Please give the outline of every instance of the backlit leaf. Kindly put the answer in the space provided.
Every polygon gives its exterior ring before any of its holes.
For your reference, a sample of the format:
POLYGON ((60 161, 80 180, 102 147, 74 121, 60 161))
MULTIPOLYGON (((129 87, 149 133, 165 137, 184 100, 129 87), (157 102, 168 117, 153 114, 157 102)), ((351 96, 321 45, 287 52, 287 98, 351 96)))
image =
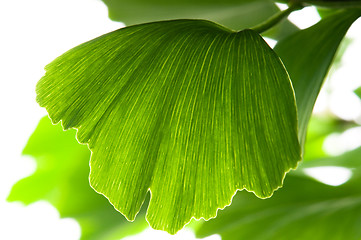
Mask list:
POLYGON ((54 61, 46 67, 46 74, 37 84, 37 100, 41 106, 45 107, 54 123, 61 121, 65 129, 78 128, 77 138, 82 143, 87 143, 92 151, 90 182, 95 190, 105 195, 115 207, 129 219, 133 220, 138 212, 148 191, 151 190, 151 199, 146 217, 153 228, 175 233, 194 217, 207 219, 215 216, 218 209, 230 204, 233 194, 239 189, 246 189, 263 198, 271 196, 274 190, 281 186, 286 172, 295 167, 300 159, 300 150, 297 138, 297 118, 293 91, 288 75, 278 57, 259 35, 251 30, 234 32, 207 21, 193 20, 180 20, 146 24, 129 27, 110 33, 72 49, 54 61))

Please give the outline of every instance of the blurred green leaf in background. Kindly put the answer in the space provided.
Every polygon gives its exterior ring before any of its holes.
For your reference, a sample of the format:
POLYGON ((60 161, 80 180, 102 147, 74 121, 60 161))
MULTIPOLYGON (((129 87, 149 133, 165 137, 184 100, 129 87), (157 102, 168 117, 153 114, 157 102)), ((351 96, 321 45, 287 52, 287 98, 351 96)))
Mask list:
MULTIPOLYGON (((124 22, 126 25, 130 25, 154 21, 178 19, 203 19, 213 21, 226 27, 235 30, 241 30, 252 27, 266 20, 273 15, 280 11, 273 1, 269 0, 225 0, 221 1, 213 0, 153 0, 149 1, 145 0, 103 0, 109 10, 109 16, 112 20, 124 22)), ((286 20, 274 29, 267 32, 265 35, 278 39, 283 37, 298 30, 298 27, 286 20)))
POLYGON ((337 12, 323 19, 318 23, 307 29, 298 32, 278 42, 274 49, 284 63, 292 81, 295 92, 298 110, 299 124, 299 138, 302 146, 305 142, 308 123, 317 97, 342 39, 351 25, 361 14, 359 9, 357 10, 350 10, 337 12))
MULTIPOLYGON (((277 239, 284 240, 289 239, 302 240, 306 239, 335 240, 343 239, 356 240, 361 238, 361 197, 360 172, 357 172, 355 177, 345 184, 338 187, 329 186, 304 177, 294 176, 290 176, 286 178, 284 187, 276 192, 272 198, 264 200, 257 199, 243 192, 239 192, 235 197, 230 207, 220 212, 217 217, 201 225, 197 231, 197 237, 204 237, 216 233, 221 235, 223 240, 252 239, 258 240, 259 239, 266 240, 277 239)), ((356 160, 351 158, 342 160, 351 161, 356 160)), ((357 154, 357 160, 360 164, 360 158, 357 154)))
POLYGON ((56 207, 59 212, 61 217, 71 217, 76 219, 80 223, 82 234, 82 239, 118 239, 133 233, 139 232, 147 226, 146 220, 140 217, 135 223, 130 223, 120 214, 114 208, 107 199, 97 193, 90 187, 88 179, 89 173, 89 163, 90 153, 86 146, 79 144, 75 138, 75 130, 64 132, 60 125, 54 126, 48 117, 44 117, 31 137, 22 154, 34 157, 37 163, 37 169, 34 174, 15 183, 7 201, 20 201, 26 204, 30 204, 36 201, 42 200, 46 200, 56 207))

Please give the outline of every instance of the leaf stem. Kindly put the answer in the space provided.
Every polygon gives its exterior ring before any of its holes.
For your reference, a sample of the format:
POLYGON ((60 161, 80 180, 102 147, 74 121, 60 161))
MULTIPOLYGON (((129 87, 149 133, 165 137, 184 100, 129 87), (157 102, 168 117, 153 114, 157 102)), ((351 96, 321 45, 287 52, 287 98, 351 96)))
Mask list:
POLYGON ((298 1, 294 1, 288 8, 274 15, 264 22, 252 28, 250 28, 260 34, 271 28, 285 18, 291 13, 296 10, 299 10, 303 8, 304 6, 298 1))
POLYGON ((361 1, 359 0, 343 0, 337 1, 313 0, 304 0, 303 3, 307 5, 311 5, 319 7, 330 8, 352 8, 356 7, 360 8, 361 6, 361 1))

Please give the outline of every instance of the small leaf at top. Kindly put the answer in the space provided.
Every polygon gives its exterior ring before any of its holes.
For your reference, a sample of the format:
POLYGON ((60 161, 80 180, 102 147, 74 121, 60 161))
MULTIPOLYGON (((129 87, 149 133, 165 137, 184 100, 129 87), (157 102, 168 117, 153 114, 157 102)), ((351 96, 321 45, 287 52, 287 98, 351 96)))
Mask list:
MULTIPOLYGON (((204 19, 216 22, 234 30, 239 30, 252 27, 266 20, 280 11, 280 10, 272 0, 185 0, 103 0, 108 8, 110 18, 115 21, 120 21, 128 25, 138 24, 148 22, 164 20, 181 19, 204 19)), ((287 20, 281 23, 279 27, 274 28, 272 32, 266 32, 267 36, 278 39, 283 37, 278 34, 281 33, 287 34, 297 31, 297 27, 287 20)))
POLYGON ((286 172, 295 167, 300 159, 300 149, 297 137, 297 118, 294 94, 288 75, 278 57, 259 35, 251 30, 234 32, 207 21, 195 20, 176 20, 132 26, 105 35, 74 48, 58 58, 46 67, 46 73, 37 86, 37 100, 41 106, 45 107, 54 123, 61 121, 65 129, 78 128, 77 138, 82 143, 87 143, 92 152, 90 181, 95 190, 105 195, 115 207, 130 220, 134 219, 140 208, 147 192, 151 190, 151 199, 147 214, 148 221, 153 228, 175 233, 194 217, 208 219, 216 216, 217 210, 230 204, 233 195, 240 189, 246 189, 263 198, 271 196, 274 190, 281 186, 286 172))

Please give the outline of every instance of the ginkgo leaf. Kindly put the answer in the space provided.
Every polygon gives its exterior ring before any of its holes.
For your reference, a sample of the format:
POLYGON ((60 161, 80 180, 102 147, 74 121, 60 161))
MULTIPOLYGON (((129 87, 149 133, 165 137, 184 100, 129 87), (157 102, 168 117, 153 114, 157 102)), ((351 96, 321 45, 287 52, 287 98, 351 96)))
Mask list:
POLYGON ((64 129, 78 128, 77 138, 82 143, 87 143, 92 152, 90 182, 95 190, 105 195, 115 207, 130 220, 134 219, 141 206, 148 191, 152 191, 147 215, 148 221, 153 228, 175 233, 194 217, 208 219, 215 216, 218 209, 230 204, 232 197, 238 189, 246 189, 263 198, 271 196, 274 190, 281 186, 286 172, 296 167, 301 157, 297 133, 297 115, 293 90, 287 73, 278 57, 259 35, 251 30, 234 32, 207 21, 195 20, 179 20, 152 23, 128 27, 105 35, 74 48, 58 58, 46 67, 46 73, 37 86, 37 100, 41 106, 45 107, 54 123, 62 121, 64 129))
POLYGON ((147 226, 146 221, 139 219, 131 225, 124 217, 117 213, 105 198, 93 191, 89 184, 88 178, 89 172, 89 160, 90 154, 86 146, 79 145, 74 137, 74 131, 69 131, 64 133, 60 125, 56 126, 52 125, 48 117, 44 117, 39 123, 24 149, 23 154, 33 157, 36 161, 37 165, 37 170, 31 175, 17 182, 12 188, 7 200, 10 201, 20 201, 25 204, 29 204, 41 200, 49 201, 58 210, 61 217, 68 217, 75 218, 78 222, 81 228, 81 239, 88 240, 114 240, 141 231, 147 226))
POLYGON ((361 9, 352 9, 347 11, 342 10, 321 20, 320 22, 307 29, 298 32, 278 42, 274 49, 280 57, 285 65, 290 75, 295 92, 299 119, 299 135, 301 146, 305 141, 308 123, 316 100, 323 83, 340 44, 347 31, 351 25, 361 14, 361 9))

